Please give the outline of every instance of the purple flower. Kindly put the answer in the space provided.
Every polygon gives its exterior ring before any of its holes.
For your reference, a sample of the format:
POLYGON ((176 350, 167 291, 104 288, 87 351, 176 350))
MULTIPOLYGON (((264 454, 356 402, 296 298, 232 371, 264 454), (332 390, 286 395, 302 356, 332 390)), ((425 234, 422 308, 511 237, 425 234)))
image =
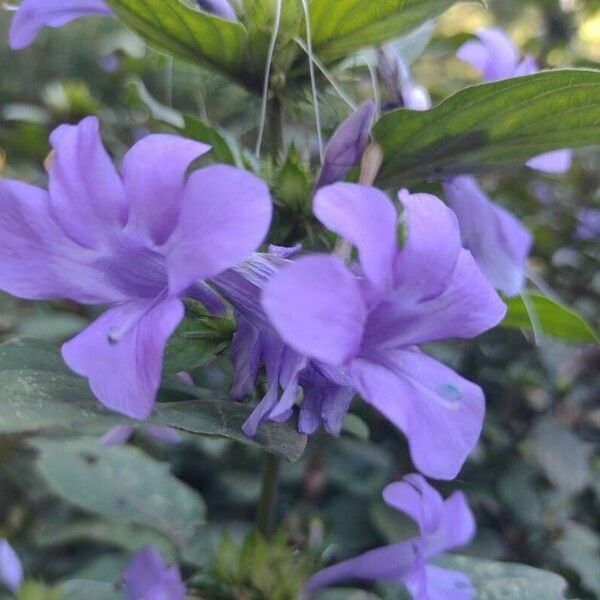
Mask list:
POLYGON ((491 201, 472 176, 455 177, 444 185, 445 195, 460 224, 460 230, 463 246, 471 252, 479 267, 493 286, 508 296, 518 295, 524 285, 526 263, 533 241, 532 235, 512 213, 491 201))
MULTIPOLYGON (((143 429, 141 434, 152 440, 175 446, 181 443, 181 435, 174 429, 170 427, 160 426, 151 426, 143 429)), ((127 443, 135 431, 134 426, 124 425, 119 425, 109 430, 101 439, 101 446, 108 447, 119 446, 127 443)))
MULTIPOLYGON (((534 58, 528 55, 520 61, 519 51, 506 32, 498 28, 479 29, 476 34, 479 39, 468 41, 460 47, 456 56, 461 60, 468 63, 481 73, 485 81, 493 81, 536 73, 539 69, 534 58)), ((526 163, 530 168, 547 173, 561 174, 566 172, 570 169, 572 160, 572 150, 557 150, 532 158, 526 163)))
POLYGON ((344 580, 355 579, 366 581, 394 581, 404 583, 415 600, 471 600, 475 594, 471 581, 463 573, 446 570, 426 563, 433 558, 454 548, 467 544, 475 533, 474 519, 463 492, 455 492, 444 501, 439 493, 434 489, 419 474, 411 474, 385 488, 383 496, 388 505, 406 514, 418 524, 419 536, 399 543, 375 549, 321 571, 312 577, 305 586, 305 592, 309 595, 322 588, 344 580))
POLYGON ((264 287, 280 269, 292 263, 289 259, 299 248, 285 249, 271 247, 269 254, 256 254, 240 265, 223 273, 211 281, 224 298, 233 305, 237 328, 233 339, 231 355, 234 371, 231 393, 234 398, 239 399, 251 396, 254 390, 260 364, 264 365, 266 373, 266 393, 244 425, 243 430, 248 436, 253 437, 261 424, 268 420, 283 421, 290 417, 299 388, 303 387, 303 398, 299 420, 299 432, 307 434, 313 434, 321 424, 332 435, 339 435, 344 417, 355 393, 352 383, 346 374, 317 361, 311 361, 286 344, 273 328, 264 312, 260 299, 264 287))
POLYGON ((414 110, 428 110, 431 106, 431 99, 428 92, 424 87, 414 84, 409 68, 405 64, 401 57, 392 44, 386 44, 378 49, 379 63, 379 70, 382 78, 386 86, 392 102, 392 108, 403 107, 414 110))
POLYGON ((452 338, 471 338, 494 326, 503 318, 506 308, 484 277, 469 252, 462 249, 456 216, 440 200, 432 195, 399 193, 407 226, 407 237, 400 251, 397 244, 398 215, 394 206, 385 194, 377 189, 354 184, 340 183, 319 190, 314 201, 314 214, 327 227, 357 247, 363 276, 357 278, 336 256, 318 255, 302 258, 281 270, 267 285, 263 294, 263 306, 276 331, 286 343, 302 355, 343 370, 358 392, 406 435, 413 461, 421 472, 436 478, 449 479, 455 477, 480 434, 484 412, 484 397, 480 388, 418 350, 417 344, 452 338))
POLYGON ((22 584, 24 576, 22 563, 15 551, 5 539, 0 539, 0 583, 14 594, 17 594, 22 584))
MULTIPOLYGON (((61 27, 81 17, 94 16, 112 16, 113 12, 103 0, 22 0, 13 19, 9 34, 9 43, 11 48, 17 50, 25 47, 32 43, 41 28, 46 26, 56 28, 61 27)), ((198 7, 203 10, 225 19, 237 22, 237 15, 227 0, 195 0, 198 7)))
POLYGON ((317 181, 317 188, 342 180, 352 168, 360 163, 362 155, 367 145, 373 119, 375 107, 374 102, 368 101, 361 105, 358 109, 343 122, 334 133, 325 151, 324 162, 317 181))
POLYGON ((586 208, 582 208, 577 211, 578 226, 576 232, 576 237, 583 240, 591 240, 600 239, 600 209, 586 208))
POLYGON ((268 189, 262 181, 246 171, 223 165, 208 166, 184 177, 191 162, 210 147, 173 135, 160 134, 143 137, 125 156, 120 177, 100 141, 98 119, 89 117, 76 126, 61 125, 49 137, 54 150, 49 171, 49 192, 12 180, 0 180, 0 289, 26 299, 67 298, 83 304, 107 304, 114 305, 79 335, 65 344, 62 351, 66 363, 78 374, 87 377, 94 393, 106 407, 140 420, 150 415, 159 384, 164 346, 185 313, 180 297, 194 297, 216 311, 223 305, 201 280, 214 276, 248 257, 263 240, 271 219, 271 203, 268 189))
POLYGON ((111 16, 113 13, 103 0, 23 0, 19 6, 12 21, 9 36, 9 42, 12 49, 21 49, 27 46, 33 41, 40 29, 46 26, 57 28, 81 17, 90 16, 111 16))
POLYGON ((186 587, 181 578, 180 572, 176 564, 168 568, 160 553, 150 545, 136 553, 131 563, 124 573, 122 580, 129 600, 184 600, 186 593, 186 587))

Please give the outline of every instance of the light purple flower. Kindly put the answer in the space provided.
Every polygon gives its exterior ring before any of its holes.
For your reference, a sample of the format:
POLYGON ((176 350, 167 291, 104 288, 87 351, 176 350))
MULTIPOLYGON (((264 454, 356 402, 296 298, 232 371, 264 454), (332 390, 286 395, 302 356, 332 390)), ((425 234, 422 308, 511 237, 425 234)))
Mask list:
MULTIPOLYGON (((521 60, 518 49, 503 29, 495 28, 481 29, 476 32, 478 40, 471 40, 462 45, 457 52, 457 57, 461 60, 468 63, 481 73, 485 81, 493 81, 536 73, 539 69, 534 58, 530 54, 521 60)), ((557 150, 530 159, 526 165, 533 169, 547 173, 561 174, 566 172, 570 169, 572 161, 572 150, 557 150)))
MULTIPOLYGON (((152 440, 175 446, 181 443, 181 435, 174 429, 170 427, 158 426, 153 426, 142 429, 141 433, 148 438, 152 440)), ((102 437, 100 442, 103 447, 108 447, 119 446, 127 443, 135 431, 134 426, 124 425, 119 425, 111 429, 102 437)))
POLYGON ((184 600, 186 593, 186 587, 181 578, 180 571, 176 565, 168 567, 160 553, 150 545, 137 552, 131 563, 124 573, 122 580, 129 600, 184 600))
POLYGON ((470 253, 462 248, 456 216, 440 200, 432 195, 400 193, 407 227, 407 237, 401 250, 397 244, 398 213, 386 194, 376 189, 355 184, 339 183, 319 190, 314 201, 314 213, 326 227, 357 246, 363 277, 356 277, 336 256, 316 255, 302 258, 279 271, 266 286, 263 295, 263 307, 276 331, 286 343, 302 355, 343 370, 362 397, 376 408, 406 435, 414 464, 424 474, 445 480, 455 477, 480 434, 484 413, 484 397, 480 388, 418 350, 417 344, 453 338, 471 338, 494 326, 503 318, 506 308, 484 277, 470 253))
POLYGON ((94 393, 106 407, 141 420, 151 413, 160 380, 162 358, 166 342, 184 315, 181 297, 194 297, 216 311, 223 305, 201 280, 217 275, 248 257, 262 241, 270 223, 271 203, 268 189, 261 180, 246 171, 218 164, 195 171, 186 179, 185 174, 192 161, 210 148, 204 144, 167 134, 149 135, 134 145, 125 156, 120 177, 100 141, 98 119, 89 117, 76 126, 59 126, 50 137, 54 151, 49 171, 49 192, 14 180, 0 180, 0 289, 22 298, 35 299, 67 298, 83 304, 109 304, 113 306, 62 348, 63 357, 72 370, 88 379, 94 393))
POLYGON ((0 539, 0 583, 14 594, 17 594, 22 584, 24 578, 23 567, 20 559, 6 539, 0 539))
POLYGON ((463 492, 455 492, 444 501, 439 493, 434 489, 419 474, 411 474, 385 488, 383 496, 388 505, 406 514, 418 524, 419 536, 402 542, 375 549, 321 571, 314 575, 305 586, 305 594, 310 595, 322 588, 344 580, 381 581, 396 581, 406 585, 414 600, 471 600, 476 595, 470 579, 463 573, 448 570, 426 563, 435 557, 454 548, 467 544, 475 533, 475 522, 463 492))
POLYGON ((409 69, 405 64, 401 57, 392 44, 385 44, 379 48, 378 52, 379 60, 379 71, 389 93, 392 103, 392 108, 404 107, 408 109, 423 111, 431 108, 431 99, 427 89, 414 83, 409 69))
POLYGON ((460 230, 463 246, 470 251, 480 268, 494 287, 508 296, 513 296, 519 294, 524 284, 527 260, 533 241, 532 235, 513 214, 491 200, 472 176, 461 176, 452 179, 444 184, 445 195, 460 224, 460 230))
POLYGON ((317 181, 317 188, 340 181, 349 173, 351 169, 359 164, 368 142, 374 114, 375 107, 374 102, 368 101, 363 104, 342 123, 334 133, 325 151, 324 162, 317 181))
MULTIPOLYGON (((61 27, 81 17, 96 16, 113 16, 113 12, 103 0, 22 0, 15 13, 9 33, 9 43, 11 48, 16 50, 21 49, 31 44, 40 30, 45 26, 56 28, 61 27)), ((232 21, 237 21, 237 15, 227 0, 195 0, 199 8, 222 18, 232 21)))
POLYGON ((600 209, 588 208, 582 208, 577 211, 578 226, 576 232, 576 237, 583 240, 589 240, 600 239, 600 209))
POLYGON ((9 34, 9 41, 11 49, 21 49, 27 46, 33 41, 40 29, 46 26, 56 28, 61 27, 72 21, 81 17, 92 16, 111 16, 113 13, 103 0, 23 0, 19 6, 13 18, 9 34))
POLYGON ((243 430, 248 436, 253 437, 261 424, 268 420, 283 421, 290 417, 299 387, 303 387, 303 400, 300 410, 298 430, 302 433, 313 434, 321 424, 330 434, 339 435, 343 421, 355 392, 349 377, 340 371, 318 362, 309 360, 286 344, 273 328, 264 312, 260 299, 264 287, 280 269, 293 263, 289 259, 299 248, 286 249, 271 247, 269 254, 256 254, 240 265, 214 278, 211 282, 227 301, 233 305, 237 328, 233 339, 231 355, 234 371, 231 393, 234 398, 242 399, 253 395, 260 364, 264 365, 266 373, 266 393, 244 425, 243 430))

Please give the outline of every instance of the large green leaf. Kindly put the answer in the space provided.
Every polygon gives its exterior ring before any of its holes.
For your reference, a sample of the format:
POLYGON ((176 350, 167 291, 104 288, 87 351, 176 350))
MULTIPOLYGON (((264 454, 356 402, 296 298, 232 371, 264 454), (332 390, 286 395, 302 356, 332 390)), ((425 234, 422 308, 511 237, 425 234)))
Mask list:
POLYGON ((477 591, 477 600, 564 600, 567 587, 566 581, 560 576, 554 573, 519 564, 483 560, 471 557, 454 555, 448 555, 436 562, 446 568, 466 573, 471 579, 477 591))
POLYGON ((589 324, 576 312, 544 295, 537 293, 527 293, 527 304, 521 296, 505 299, 508 309, 507 315, 500 325, 504 327, 533 330, 533 322, 537 321, 542 333, 548 336, 575 342, 589 342, 593 343, 598 341, 596 334, 589 324))
POLYGON ((87 600, 125 600, 125 595, 115 588, 113 584, 108 583, 79 579, 64 582, 59 588, 62 600, 80 600, 84 598, 87 600))
POLYGON ((573 148, 600 143, 600 70, 568 69, 542 72, 537 74, 469 87, 450 97, 431 110, 419 112, 402 109, 387 114, 374 125, 373 135, 384 151, 384 160, 379 178, 380 183, 402 185, 414 180, 465 173, 475 173, 520 165, 533 156, 561 148, 573 148))
POLYGON ((309 7, 313 45, 316 53, 323 62, 329 62, 349 55, 363 47, 370 45, 376 45, 404 34, 432 18, 437 17, 457 2, 457 0, 312 0, 309 7))
MULTIPOLYGON (((37 433, 58 429, 65 430, 80 426, 94 426, 98 428, 107 428, 131 421, 103 409, 91 393, 85 380, 76 376, 65 367, 58 351, 50 345, 32 340, 18 340, 0 345, 0 433, 37 433)), ((165 425, 194 434, 225 437, 263 448, 295 461, 302 455, 306 445, 306 437, 298 434, 292 424, 269 423, 262 426, 253 440, 248 439, 241 431, 241 426, 251 413, 251 407, 233 401, 221 400, 192 400, 180 402, 159 403, 152 417, 143 425, 165 425)))
POLYGON ((96 437, 78 437, 71 439, 37 439, 31 442, 39 451, 38 469, 53 492, 79 508, 115 520, 150 527, 163 534, 178 546, 183 547, 186 541, 205 521, 205 505, 201 496, 170 473, 168 464, 157 461, 133 446, 123 446, 103 448, 96 437))
POLYGON ((122 20, 153 45, 174 55, 196 63, 202 64, 241 82, 245 80, 243 65, 247 48, 248 37, 245 28, 240 24, 226 20, 194 8, 191 2, 187 4, 180 0, 106 0, 122 20))

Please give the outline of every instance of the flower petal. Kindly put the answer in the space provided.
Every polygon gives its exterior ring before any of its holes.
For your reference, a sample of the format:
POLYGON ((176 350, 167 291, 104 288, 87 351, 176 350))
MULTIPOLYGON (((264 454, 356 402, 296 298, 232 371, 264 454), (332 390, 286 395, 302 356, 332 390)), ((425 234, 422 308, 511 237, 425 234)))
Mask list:
POLYGON ((425 587, 423 588, 421 579, 413 578, 408 578, 405 582, 414 600, 471 600, 475 598, 476 591, 469 577, 461 572, 448 570, 432 565, 426 565, 424 569, 424 581, 425 587))
POLYGON ((531 168, 545 173, 554 174, 564 174, 571 168, 573 155, 570 149, 550 152, 535 157, 526 162, 526 165, 531 168))
POLYGON ((482 426, 485 409, 483 392, 478 386, 464 379, 444 365, 417 351, 402 350, 388 353, 382 358, 385 362, 376 363, 362 359, 353 361, 351 370, 356 387, 366 401, 376 408, 404 433, 408 441, 413 464, 426 476, 440 479, 452 479, 457 475, 467 457, 479 438, 482 426))
POLYGON ((129 302, 107 311, 80 334, 62 346, 62 354, 67 365, 78 374, 88 378, 92 391, 107 408, 137 419, 146 419, 152 411, 161 376, 162 359, 166 342, 184 316, 183 305, 179 299, 171 297, 160 302, 143 300, 129 302))
POLYGON ((174 230, 178 220, 186 171, 192 161, 210 150, 210 146, 175 135, 163 134, 155 134, 144 137, 131 148, 124 157, 122 170, 123 182, 129 201, 130 208, 128 225, 141 232, 158 245, 162 245, 174 230))
POLYGON ((461 248, 460 231, 456 217, 441 200, 431 194, 411 194, 403 189, 399 194, 399 199, 404 209, 404 216, 406 224, 406 237, 402 248, 395 261, 395 288, 400 289, 404 297, 419 301, 439 295, 446 287, 455 269, 461 248))
POLYGON ((45 26, 60 27, 78 18, 93 15, 111 16, 112 12, 103 0, 23 0, 19 6, 12 22, 9 35, 10 47, 15 50, 24 48, 32 42, 40 29, 45 26))
POLYGON ((227 0, 195 0, 199 7, 208 12, 228 20, 236 22, 238 20, 235 12, 227 0))
POLYGON ((352 168, 360 163, 362 155, 366 147, 368 140, 375 110, 375 105, 373 101, 368 101, 363 104, 342 123, 334 133, 326 149, 323 164, 316 187, 319 188, 342 180, 352 168))
POLYGON ((262 242, 270 225, 272 206, 269 190, 262 180, 247 171, 224 165, 214 165, 195 172, 188 178, 183 194, 183 200, 178 224, 167 245, 167 261, 170 291, 174 294, 181 292, 197 280, 212 277, 248 258, 262 242))
POLYGON ((522 289, 525 277, 526 261, 530 251, 533 239, 530 233, 510 212, 491 201, 473 177, 463 176, 454 179, 444 185, 446 196, 459 221, 463 245, 471 252, 478 265, 493 286, 509 296, 517 295, 522 289))
POLYGON ((508 35, 502 30, 498 28, 490 28, 476 31, 480 42, 470 41, 463 45, 457 52, 457 57, 473 66, 476 70, 480 71, 485 81, 493 81, 513 77, 518 66, 519 54, 516 47, 508 35))
POLYGON ((393 261, 397 251, 397 230, 398 216, 392 203, 386 195, 376 188, 347 183, 339 183, 320 189, 314 199, 313 206, 314 214, 327 228, 341 236, 358 248, 361 265, 365 275, 376 288, 381 291, 391 286, 393 261))
POLYGON ((0 583, 16 595, 20 589, 24 576, 22 563, 19 557, 6 539, 0 539, 0 583))
POLYGON ((66 298, 82 303, 105 303, 123 300, 123 294, 104 277, 95 265, 100 257, 97 253, 73 242, 54 221, 50 212, 50 201, 48 193, 39 188, 11 180, 0 180, 0 289, 18 297, 30 299, 43 299, 66 298))
POLYGON ((332 256, 316 255, 303 258, 280 270, 265 287, 262 299, 264 309, 274 327, 285 342, 300 353, 332 364, 341 365, 356 354, 359 348, 367 312, 360 291, 358 280, 354 278, 340 260, 332 256))
POLYGON ((373 581, 399 581, 408 576, 414 569, 418 551, 415 541, 410 540, 405 542, 386 546, 369 551, 358 556, 327 568, 320 571, 310 578, 304 588, 305 594, 309 596, 320 589, 341 581, 350 580, 373 581))
POLYGON ((128 208, 126 196, 120 179, 115 168, 102 143, 99 132, 99 120, 95 117, 87 117, 76 126, 62 125, 53 131, 50 137, 50 141, 54 150, 49 170, 49 189, 52 212, 56 220, 64 230, 74 241, 91 248, 98 248, 111 237, 115 230, 122 228, 126 221, 128 208))
POLYGON ((409 474, 400 481, 389 484, 383 491, 383 498, 388 505, 409 515, 418 525, 422 536, 426 537, 432 534, 439 528, 443 515, 444 501, 440 494, 419 474, 409 474))

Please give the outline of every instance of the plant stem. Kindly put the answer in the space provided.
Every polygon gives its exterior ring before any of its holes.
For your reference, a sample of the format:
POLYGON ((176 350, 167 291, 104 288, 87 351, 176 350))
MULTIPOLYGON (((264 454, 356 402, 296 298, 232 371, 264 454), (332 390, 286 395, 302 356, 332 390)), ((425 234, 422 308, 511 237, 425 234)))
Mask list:
POLYGON ((282 100, 275 94, 270 103, 270 117, 269 121, 270 145, 271 154, 275 162, 279 157, 280 153, 284 150, 284 109, 282 100))
POLYGON ((261 495, 257 511, 256 520, 256 526, 266 539, 270 539, 272 535, 273 531, 275 512, 277 501, 280 470, 280 458, 272 454, 267 453, 264 467, 261 490, 261 495))

